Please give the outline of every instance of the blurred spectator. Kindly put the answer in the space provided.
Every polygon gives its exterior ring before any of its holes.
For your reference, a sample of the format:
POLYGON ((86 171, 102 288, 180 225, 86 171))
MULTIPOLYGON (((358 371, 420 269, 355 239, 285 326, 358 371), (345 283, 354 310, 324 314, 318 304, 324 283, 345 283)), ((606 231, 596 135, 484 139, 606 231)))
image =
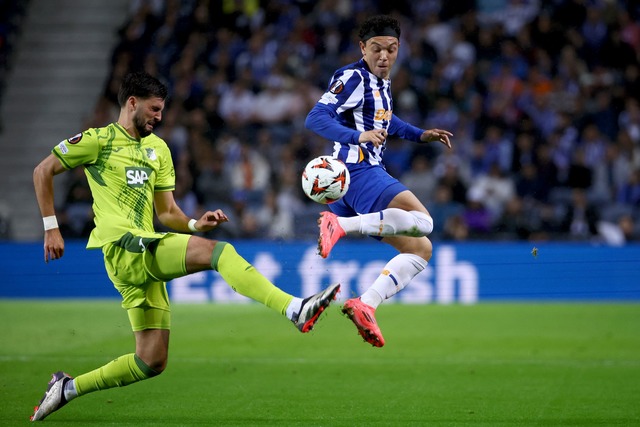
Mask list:
POLYGON ((626 204, 632 206, 640 207, 640 169, 637 169, 630 173, 628 180, 624 182, 618 187, 616 195, 616 201, 620 203, 626 204))
POLYGON ((505 207, 499 219, 496 221, 495 230, 498 239, 507 240, 529 240, 536 230, 540 230, 540 219, 537 215, 537 210, 531 208, 531 203, 526 204, 522 198, 515 196, 506 202, 505 207))
POLYGON ((580 33, 584 41, 584 48, 583 52, 586 60, 589 65, 594 65, 600 60, 603 48, 605 44, 607 35, 607 26, 602 17, 602 9, 595 5, 590 5, 587 9, 587 13, 585 21, 582 24, 580 28, 580 33))
POLYGON ((435 189, 432 199, 427 201, 428 210, 433 219, 434 227, 433 234, 437 239, 445 233, 445 226, 449 218, 457 217, 461 217, 464 211, 464 205, 453 200, 451 188, 443 184, 438 184, 435 189))
POLYGON ((516 135, 514 150, 513 150, 511 166, 509 170, 516 173, 521 170, 523 165, 528 164, 535 163, 537 159, 536 156, 536 149, 534 137, 528 133, 520 133, 516 135))
POLYGON ((603 135, 594 123, 591 123, 586 126, 582 132, 579 142, 581 149, 584 153, 584 163, 588 168, 593 168, 605 159, 606 147, 609 142, 604 134, 603 135))
POLYGON ((604 43, 600 60, 603 65, 614 70, 624 70, 628 65, 637 64, 638 60, 637 52, 633 46, 623 39, 623 35, 621 29, 618 25, 614 24, 609 27, 608 36, 604 43))
POLYGON ((425 124, 426 128, 456 129, 458 127, 459 117, 459 112, 449 97, 440 96, 436 101, 432 110, 427 113, 425 124))
POLYGON ((177 174, 176 180, 176 184, 174 192, 174 196, 177 203, 186 215, 191 218, 200 218, 204 212, 193 189, 194 185, 192 181, 191 175, 188 171, 184 171, 177 174))
POLYGON ((638 218, 630 214, 623 214, 618 220, 617 224, 623 234, 625 243, 628 242, 636 242, 640 240, 640 223, 638 223, 638 218))
POLYGON ((505 175, 498 165, 494 163, 490 168, 488 173, 477 177, 469 189, 469 196, 472 195, 482 201, 483 205, 487 210, 490 216, 491 221, 497 220, 502 214, 504 207, 508 200, 512 199, 516 193, 514 183, 510 178, 505 175))
POLYGON ((253 112, 253 104, 255 96, 251 89, 251 81, 244 73, 242 76, 233 82, 221 95, 219 103, 219 114, 231 128, 239 128, 249 123, 253 112))
POLYGON ((416 196, 425 206, 430 206, 430 202, 436 183, 437 179, 431 167, 429 160, 425 156, 419 155, 413 157, 410 169, 402 175, 401 180, 416 196))
POLYGON ((240 73, 245 70, 249 72, 249 76, 252 82, 257 85, 262 85, 269 76, 272 68, 276 62, 278 45, 276 41, 272 39, 263 27, 254 31, 247 42, 247 49, 239 54, 235 62, 236 73, 240 73))
POLYGON ((631 97, 627 97, 625 101, 625 107, 620 113, 617 121, 620 129, 627 133, 633 142, 640 145, 640 102, 637 98, 631 97))
POLYGON ((447 186, 451 190, 452 200, 462 204, 466 204, 467 198, 467 186, 460 173, 460 165, 454 161, 450 161, 436 167, 436 173, 439 178, 438 184, 447 186))
POLYGON ((394 114, 396 114, 404 120, 410 123, 417 123, 421 121, 422 117, 419 105, 419 98, 415 89, 411 85, 411 76, 408 68, 400 68, 397 72, 393 80, 394 88, 394 114))
POLYGON ((557 179, 559 183, 565 183, 568 179, 569 170, 575 155, 574 151, 577 143, 579 132, 572 122, 572 117, 568 112, 558 115, 559 121, 554 132, 548 138, 552 158, 554 164, 558 171, 557 179))
POLYGON ((483 199, 484 195, 480 189, 471 187, 469 190, 466 205, 462 217, 469 233, 469 237, 474 239, 483 238, 488 238, 493 225, 492 214, 490 210, 487 207, 483 199))
POLYGON ((482 164, 481 173, 489 173, 493 167, 497 166, 500 171, 506 172, 510 170, 512 165, 514 148, 512 140, 506 135, 502 127, 496 125, 492 125, 487 128, 486 134, 481 142, 484 148, 484 154, 482 160, 482 164))
POLYGON ((616 112, 610 90, 599 90, 595 95, 595 100, 593 104, 592 109, 589 115, 589 119, 601 134, 606 138, 610 140, 614 140, 618 132, 618 113, 616 112))
POLYGON ((92 206, 93 200, 87 179, 82 168, 75 168, 69 179, 69 188, 65 200, 63 217, 60 222, 63 224, 62 228, 67 232, 70 237, 88 237, 94 227, 92 206))
POLYGON ((232 189, 230 176, 225 168, 225 158, 223 153, 218 150, 211 149, 205 151, 198 159, 198 172, 195 184, 196 191, 205 209, 209 210, 222 209, 226 211, 231 209, 232 189))
POLYGON ((593 173, 587 164, 586 161, 584 148, 580 147, 574 151, 572 161, 569 167, 568 173, 566 181, 566 185, 571 188, 588 189, 592 184, 593 173))
POLYGON ((588 201, 586 191, 580 188, 575 188, 572 193, 571 203, 569 206, 561 224, 561 231, 567 234, 571 240, 589 240, 598 234, 597 225, 599 220, 599 216, 594 206, 588 201))
POLYGON ((538 169, 534 163, 525 163, 522 167, 515 183, 516 195, 524 199, 531 199, 543 201, 547 199, 549 188, 546 187, 544 183, 544 177, 538 173, 538 169))
POLYGON ((469 239, 470 235, 469 228, 465 220, 462 215, 456 215, 447 218, 444 225, 443 236, 442 236, 444 240, 465 241, 469 239))
POLYGON ((264 200, 265 191, 271 186, 271 167, 264 157, 246 143, 242 141, 237 158, 232 159, 226 158, 233 163, 226 166, 230 169, 231 185, 233 196, 236 200, 240 200, 250 205, 257 204, 264 200))
POLYGON ((287 87, 288 83, 285 76, 273 74, 266 78, 263 84, 263 89, 257 93, 252 102, 251 119, 255 124, 262 125, 268 128, 277 140, 285 141, 289 139, 291 131, 290 123, 299 107, 295 94, 290 91, 287 87))
POLYGON ((282 205, 278 201, 278 195, 275 190, 271 189, 265 192, 265 197, 263 202, 255 212, 255 218, 260 230, 260 235, 256 237, 262 238, 266 237, 272 239, 278 239, 282 240, 291 239, 295 236, 294 213, 282 205))
POLYGON ((534 18, 531 29, 531 38, 533 44, 549 54, 554 61, 557 58, 563 45, 563 36, 562 29, 559 23, 553 20, 551 13, 547 10, 543 10, 534 18))
POLYGON ((539 186, 537 190, 538 191, 536 199, 547 203, 549 195, 553 188, 557 187, 559 183, 558 175, 559 177, 558 169, 553 161, 552 156, 551 147, 547 144, 541 144, 536 150, 535 163, 539 186))
POLYGON ((630 45, 635 50, 636 54, 640 54, 640 24, 637 20, 637 16, 634 18, 626 8, 619 8, 617 12, 617 24, 620 30, 620 34, 621 40, 630 45))
POLYGON ((557 106, 551 103, 552 98, 549 93, 541 92, 539 93, 533 93, 530 102, 524 105, 523 106, 523 110, 529 115, 540 132, 544 137, 548 137, 557 127, 559 119, 558 117, 557 106))

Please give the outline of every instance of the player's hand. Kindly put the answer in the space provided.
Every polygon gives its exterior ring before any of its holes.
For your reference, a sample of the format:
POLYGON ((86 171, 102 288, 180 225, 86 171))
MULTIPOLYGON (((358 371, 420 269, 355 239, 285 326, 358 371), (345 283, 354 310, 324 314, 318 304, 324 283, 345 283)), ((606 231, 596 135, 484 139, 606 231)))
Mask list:
POLYGON ((55 228, 45 231, 44 242, 44 260, 46 264, 50 260, 54 260, 58 259, 62 257, 64 253, 64 241, 60 232, 59 228, 55 228))
POLYGON ((360 143, 364 143, 369 142, 373 143, 375 147, 378 147, 384 143, 388 135, 387 131, 384 129, 375 129, 367 131, 361 133, 358 140, 360 143))
POLYGON ((198 231, 206 232, 215 228, 221 224, 229 221, 227 215, 220 209, 213 211, 209 211, 205 212, 201 218, 196 221, 195 226, 198 231))
POLYGON ((445 145, 449 148, 451 148, 451 144, 450 139, 453 135, 452 133, 445 130, 437 129, 431 129, 423 132, 420 138, 421 142, 434 142, 439 141, 445 145))

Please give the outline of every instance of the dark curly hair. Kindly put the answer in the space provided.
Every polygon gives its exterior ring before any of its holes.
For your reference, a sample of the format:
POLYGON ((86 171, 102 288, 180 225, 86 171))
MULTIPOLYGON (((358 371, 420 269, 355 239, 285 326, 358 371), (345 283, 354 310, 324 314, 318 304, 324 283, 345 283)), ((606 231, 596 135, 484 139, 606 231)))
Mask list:
POLYGON ((369 38, 377 36, 391 36, 399 38, 401 33, 400 23, 393 17, 386 15, 378 15, 369 18, 363 22, 359 30, 359 37, 361 41, 366 42, 369 38))
POLYGON ((154 97, 160 98, 166 100, 168 93, 167 87, 157 79, 146 72, 139 71, 137 72, 129 73, 124 78, 118 94, 118 101, 121 107, 125 105, 127 100, 131 95, 142 99, 146 99, 154 97))

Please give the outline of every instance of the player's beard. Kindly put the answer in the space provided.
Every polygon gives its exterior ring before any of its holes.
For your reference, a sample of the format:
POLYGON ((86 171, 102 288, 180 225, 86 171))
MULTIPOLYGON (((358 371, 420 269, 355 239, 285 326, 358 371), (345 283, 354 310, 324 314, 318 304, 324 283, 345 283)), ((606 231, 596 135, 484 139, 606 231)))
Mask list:
POLYGON ((133 118, 133 123, 140 137, 143 138, 151 134, 152 130, 151 131, 146 129, 147 121, 144 120, 139 114, 135 114, 133 118))

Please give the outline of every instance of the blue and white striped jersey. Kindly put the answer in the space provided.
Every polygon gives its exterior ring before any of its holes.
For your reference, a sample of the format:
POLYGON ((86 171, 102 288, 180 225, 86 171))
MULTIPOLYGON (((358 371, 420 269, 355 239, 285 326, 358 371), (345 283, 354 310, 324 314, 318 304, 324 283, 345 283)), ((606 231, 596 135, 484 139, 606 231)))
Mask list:
POLYGON ((423 130, 408 124, 393 115, 393 103, 390 85, 391 81, 379 78, 370 72, 364 60, 359 61, 341 68, 334 73, 327 90, 309 114, 305 123, 306 127, 326 138, 334 141, 333 155, 348 164, 364 162, 373 165, 383 165, 384 144, 376 147, 370 142, 359 143, 358 138, 362 132, 375 129, 385 129, 389 135, 395 135, 418 142, 423 130))

